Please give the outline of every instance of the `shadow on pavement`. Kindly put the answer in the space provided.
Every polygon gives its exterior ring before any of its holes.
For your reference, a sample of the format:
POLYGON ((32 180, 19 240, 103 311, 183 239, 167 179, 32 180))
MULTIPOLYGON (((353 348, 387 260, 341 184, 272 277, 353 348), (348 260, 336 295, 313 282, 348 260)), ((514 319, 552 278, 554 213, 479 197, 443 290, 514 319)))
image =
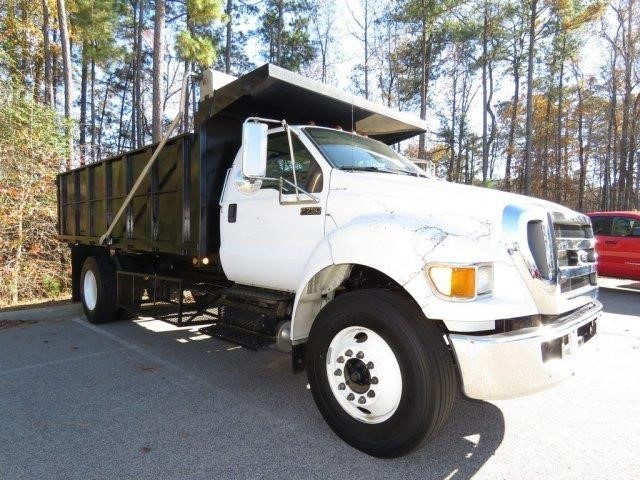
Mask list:
POLYGON ((502 442, 504 435, 505 427, 503 415, 499 408, 488 402, 466 400, 460 395, 448 423, 436 439, 404 459, 403 462, 418 462, 428 466, 429 478, 468 479, 473 477, 484 464, 496 451, 502 442))

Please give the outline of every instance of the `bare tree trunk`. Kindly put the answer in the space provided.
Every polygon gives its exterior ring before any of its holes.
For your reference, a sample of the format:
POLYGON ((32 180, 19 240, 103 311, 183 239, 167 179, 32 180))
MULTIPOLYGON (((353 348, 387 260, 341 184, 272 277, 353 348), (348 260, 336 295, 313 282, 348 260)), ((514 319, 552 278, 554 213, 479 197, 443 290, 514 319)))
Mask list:
POLYGON ((364 0, 364 64, 365 86, 365 98, 369 100, 369 42, 368 38, 369 22, 369 4, 368 0, 364 0))
POLYGON ((230 74, 231 72, 231 64, 233 29, 233 19, 232 15, 233 11, 233 0, 227 0, 226 12, 228 19, 226 26, 226 34, 225 57, 225 73, 230 74))
POLYGON ((14 263, 11 272, 10 290, 11 300, 11 304, 14 305, 18 303, 19 299, 19 294, 18 283, 20 276, 20 272, 24 240, 24 218, 25 200, 23 199, 20 204, 18 210, 18 218, 16 236, 16 247, 15 254, 13 259, 14 263))
MULTIPOLYGON (((629 209, 637 208, 637 199, 636 192, 634 192, 634 177, 636 150, 638 147, 636 135, 638 123, 638 115, 640 104, 640 94, 636 94, 632 111, 632 119, 631 123, 629 144, 630 146, 628 155, 627 176, 628 174, 627 183, 628 196, 627 205, 629 209)), ((635 172, 636 180, 636 185, 638 185, 638 178, 640 175, 640 171, 635 172)))
POLYGON ((73 92, 71 56, 70 50, 69 35, 67 25, 67 17, 64 0, 57 0, 58 15, 60 30, 62 51, 65 94, 65 109, 64 107, 65 116, 69 122, 67 129, 69 156, 67 162, 67 167, 72 168, 73 150, 73 138, 70 124, 71 116, 71 108, 73 92))
POLYGON ((91 108, 90 113, 90 132, 91 144, 90 157, 91 161, 96 161, 96 149, 95 138, 96 134, 95 129, 95 66, 95 61, 92 57, 91 61, 90 72, 91 77, 90 96, 90 104, 91 108))
POLYGON ((106 84, 105 89, 104 97, 102 103, 100 115, 100 120, 98 128, 97 137, 98 135, 96 148, 97 152, 96 156, 99 160, 102 155, 102 138, 104 118, 107 103, 109 96, 109 92, 114 74, 113 71, 109 76, 106 84))
POLYGON ((33 80, 31 88, 33 97, 35 101, 39 103, 43 103, 43 90, 42 85, 44 84, 43 79, 44 62, 42 56, 38 56, 34 59, 34 63, 32 67, 33 71, 33 80))
MULTIPOLYGON (((189 120, 190 104, 189 93, 187 89, 187 94, 185 95, 184 104, 184 109, 182 123, 182 133, 185 133, 189 131, 189 120)), ((185 61, 185 76, 190 71, 191 65, 189 61, 185 61)))
POLYGON ((53 105, 53 88, 52 65, 52 59, 49 35, 50 25, 50 12, 47 0, 42 0, 43 20, 42 30, 43 38, 44 64, 44 102, 48 105, 53 105))
POLYGON ((81 166, 85 164, 86 150, 86 137, 87 115, 87 85, 88 79, 87 50, 87 45, 85 41, 82 46, 81 57, 81 81, 80 104, 79 138, 80 162, 81 166))
POLYGON ((117 154, 121 153, 124 146, 124 112, 125 108, 126 96, 128 90, 129 82, 129 75, 127 74, 125 78, 125 82, 124 87, 122 91, 122 95, 120 108, 118 137, 117 150, 117 154))
POLYGON ((526 110, 525 135, 524 169, 523 182, 523 190, 525 195, 531 195, 532 167, 532 141, 533 119, 533 77, 535 45, 536 27, 536 21, 538 13, 538 0, 531 0, 529 24, 528 66, 527 79, 526 110))
MULTIPOLYGON (((495 159, 495 151, 492 147, 496 139, 497 133, 497 123, 495 114, 491 105, 494 91, 493 68, 492 62, 487 63, 488 77, 488 96, 486 104, 487 112, 490 118, 490 122, 489 135, 487 141, 487 155, 490 164, 486 167, 490 169, 487 173, 489 179, 493 179, 493 166, 495 159)), ((484 180, 485 185, 487 180, 484 180)))
POLYGON ((321 65, 321 82, 327 83, 329 47, 332 42, 335 17, 334 9, 335 3, 329 3, 323 4, 319 2, 314 9, 315 19, 313 23, 317 39, 317 43, 320 55, 321 65))
POLYGON ((610 187, 611 183, 610 174, 612 155, 612 150, 615 148, 613 144, 613 124, 615 121, 615 91, 609 101, 611 106, 609 114, 607 132, 607 141, 605 159, 604 171, 602 172, 603 176, 603 184, 600 202, 600 209, 604 211, 608 210, 610 205, 610 187))
POLYGON ((137 46, 138 36, 137 32, 138 24, 137 14, 138 12, 138 3, 143 0, 132 0, 132 5, 133 21, 132 23, 133 33, 132 37, 133 41, 133 54, 131 59, 132 71, 132 82, 130 122, 131 137, 130 138, 130 149, 134 149, 136 145, 137 131, 136 118, 137 120, 136 109, 138 108, 137 89, 138 70, 137 55, 138 50, 137 46))
MULTIPOLYGON (((545 97, 546 101, 545 106, 545 115, 541 127, 544 133, 542 141, 543 145, 542 150, 539 154, 541 166, 541 177, 547 181, 543 185, 547 188, 543 188, 540 193, 544 198, 551 199, 552 195, 551 191, 552 187, 548 172, 554 171, 554 166, 550 160, 550 143, 554 137, 554 125, 552 119, 552 106, 554 103, 554 90, 556 70, 556 66, 558 59, 554 48, 549 68, 549 75, 548 83, 546 87, 545 97)), ((558 174, 555 176, 556 184, 555 182, 556 201, 558 201, 557 195, 559 182, 559 161, 555 163, 558 174)), ((553 155, 555 155, 556 149, 554 143, 553 155)), ((536 189, 531 189, 534 193, 536 189)))
POLYGON ((488 81, 487 77, 488 45, 487 31, 488 27, 488 4, 486 0, 484 2, 483 24, 482 39, 482 96, 483 100, 482 115, 482 184, 486 185, 487 181, 488 167, 488 156, 489 152, 488 135, 488 81))
POLYGON ((455 75, 453 79, 452 92, 453 96, 452 100, 451 119, 451 125, 449 135, 449 139, 450 157, 448 169, 447 174, 447 180, 454 181, 455 161, 456 157, 455 146, 456 117, 457 88, 457 75, 455 75))
MULTIPOLYGON (((52 100, 52 105, 56 108, 58 104, 58 74, 56 49, 50 50, 51 56, 51 67, 53 95, 52 100)), ((56 45, 58 41, 58 37, 57 30, 53 28, 52 35, 52 44, 56 45)))
MULTIPOLYGON (((558 100, 556 126, 556 148, 555 159, 559 169, 562 162, 562 153, 563 141, 562 134, 564 102, 564 70, 565 58, 566 38, 566 34, 563 34, 562 46, 559 55, 560 67, 558 81, 558 100)), ((564 189, 558 187, 556 189, 556 200, 559 200, 559 192, 564 189)), ((560 180, 560 174, 557 179, 558 183, 560 180)))
POLYGON ((510 123, 508 136, 506 161, 505 170, 505 187, 508 192, 511 188, 511 167, 513 155, 515 148, 515 131, 517 116, 517 111, 519 107, 520 75, 520 66, 516 56, 514 54, 514 60, 513 67, 514 71, 513 75, 514 79, 514 90, 513 101, 511 107, 510 123))
MULTIPOLYGON (((563 168, 562 179, 569 179, 569 161, 568 142, 565 142, 563 146, 563 151, 562 162, 563 168)), ((567 185, 562 188, 562 193, 563 193, 561 202, 557 202, 559 203, 568 204, 568 194, 570 189, 567 181, 567 185)), ((564 122, 564 135, 567 139, 569 134, 569 129, 568 122, 564 122)))
POLYGON ((629 208, 629 179, 634 174, 628 171, 628 160, 630 156, 630 151, 633 147, 630 143, 631 133, 630 129, 631 119, 631 107, 633 83, 632 73, 633 67, 633 45, 632 28, 633 8, 636 0, 630 0, 628 4, 628 9, 626 13, 626 25, 622 25, 626 30, 623 34, 623 51, 622 55, 624 63, 624 88, 620 149, 619 162, 619 183, 617 208, 623 210, 629 208))
POLYGON ((142 49, 142 34, 144 27, 144 8, 145 0, 138 0, 138 22, 137 31, 136 54, 136 66, 137 72, 135 84, 136 96, 136 101, 135 108, 137 132, 136 139, 136 147, 139 148, 144 145, 143 110, 141 89, 143 64, 142 49))
MULTIPOLYGON (((420 118, 425 121, 426 115, 428 96, 429 79, 431 67, 432 39, 430 33, 428 36, 427 31, 426 18, 424 18, 422 24, 421 55, 421 71, 420 94, 420 118)), ((418 154, 419 158, 424 159, 426 158, 426 138, 424 133, 419 136, 419 145, 418 154)))
POLYGON ((154 31, 153 54, 153 81, 152 104, 152 131, 153 143, 160 142, 163 133, 162 122, 163 113, 162 108, 162 100, 164 97, 163 89, 164 85, 163 80, 165 72, 164 54, 165 48, 165 23, 166 15, 165 0, 156 0, 155 8, 154 31))
MULTIPOLYGON (((551 183, 549 179, 549 171, 554 172, 554 166, 550 164, 550 158, 549 145, 554 135, 553 129, 552 112, 552 104, 553 100, 552 95, 554 83, 554 76, 553 72, 550 76, 550 80, 547 93, 544 122, 544 149, 542 155, 542 178, 546 180, 547 189, 544 189, 544 196, 548 199, 552 198, 551 191, 551 183)), ((555 189, 556 195, 556 201, 558 201, 557 195, 559 182, 560 162, 558 159, 555 164, 555 168, 557 172, 555 189)), ((555 70, 555 55, 554 60, 552 68, 551 67, 552 72, 555 70)), ((554 148, 554 156, 556 152, 554 148)))
POLYGON ((577 209, 580 211, 584 211, 585 180, 586 182, 586 163, 583 136, 583 101, 582 90, 580 86, 579 79, 578 80, 577 96, 578 100, 577 108, 578 118, 577 132, 578 138, 578 148, 579 150, 578 155, 580 171, 579 172, 578 195, 577 209))
POLYGON ((277 5, 278 9, 277 37, 276 35, 276 65, 280 66, 282 59, 282 36, 284 28, 284 0, 279 0, 277 5))

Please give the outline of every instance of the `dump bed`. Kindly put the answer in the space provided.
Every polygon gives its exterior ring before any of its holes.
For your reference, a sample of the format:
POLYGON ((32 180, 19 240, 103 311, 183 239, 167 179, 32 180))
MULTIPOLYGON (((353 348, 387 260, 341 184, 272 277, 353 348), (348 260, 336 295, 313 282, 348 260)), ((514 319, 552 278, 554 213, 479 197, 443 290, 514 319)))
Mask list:
MULTIPOLYGON (((168 141, 128 207, 116 225, 108 242, 116 248, 130 251, 157 252, 180 255, 197 255, 198 225, 197 210, 199 203, 199 159, 193 148, 194 136, 187 134, 175 137, 168 141)), ((100 236, 104 234, 131 188, 153 153, 155 144, 63 173, 58 176, 59 234, 61 239, 68 242, 89 245, 98 245, 100 236)))

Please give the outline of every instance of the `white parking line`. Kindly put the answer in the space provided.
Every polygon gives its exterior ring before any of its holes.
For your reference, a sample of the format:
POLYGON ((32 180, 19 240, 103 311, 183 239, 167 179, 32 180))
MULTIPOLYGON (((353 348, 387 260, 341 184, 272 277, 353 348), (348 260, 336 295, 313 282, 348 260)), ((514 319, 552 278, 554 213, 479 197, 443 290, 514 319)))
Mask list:
POLYGON ((104 351, 75 356, 67 358, 45 362, 38 363, 14 368, 0 371, 0 376, 7 375, 18 372, 59 364, 70 362, 87 358, 95 357, 107 354, 124 350, 123 348, 117 348, 104 351))

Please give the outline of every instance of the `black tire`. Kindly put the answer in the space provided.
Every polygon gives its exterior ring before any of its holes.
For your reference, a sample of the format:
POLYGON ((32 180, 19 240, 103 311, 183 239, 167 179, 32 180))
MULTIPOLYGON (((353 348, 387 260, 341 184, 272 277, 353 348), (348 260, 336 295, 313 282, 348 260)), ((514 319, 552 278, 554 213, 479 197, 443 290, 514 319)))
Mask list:
POLYGON ((116 277, 116 270, 110 259, 106 256, 94 256, 86 258, 82 270, 80 278, 80 290, 82 303, 86 318, 90 323, 97 324, 105 323, 113 321, 117 319, 119 310, 117 306, 116 277), (90 296, 89 289, 85 294, 85 277, 90 273, 95 280, 95 299, 84 298, 90 296))
POLYGON ((451 412, 457 391, 457 379, 453 361, 441 333, 435 324, 427 319, 412 300, 400 294, 385 290, 360 290, 341 295, 323 308, 314 323, 310 332, 307 348, 308 379, 315 402, 325 420, 338 436, 357 449, 376 457, 396 457, 404 455, 435 436, 443 426, 451 412), (402 391, 397 409, 389 418, 379 423, 366 423, 353 417, 342 408, 331 390, 327 376, 326 359, 327 351, 334 337, 341 331, 349 326, 360 326, 372 330, 383 338, 396 356, 402 377, 402 391))

